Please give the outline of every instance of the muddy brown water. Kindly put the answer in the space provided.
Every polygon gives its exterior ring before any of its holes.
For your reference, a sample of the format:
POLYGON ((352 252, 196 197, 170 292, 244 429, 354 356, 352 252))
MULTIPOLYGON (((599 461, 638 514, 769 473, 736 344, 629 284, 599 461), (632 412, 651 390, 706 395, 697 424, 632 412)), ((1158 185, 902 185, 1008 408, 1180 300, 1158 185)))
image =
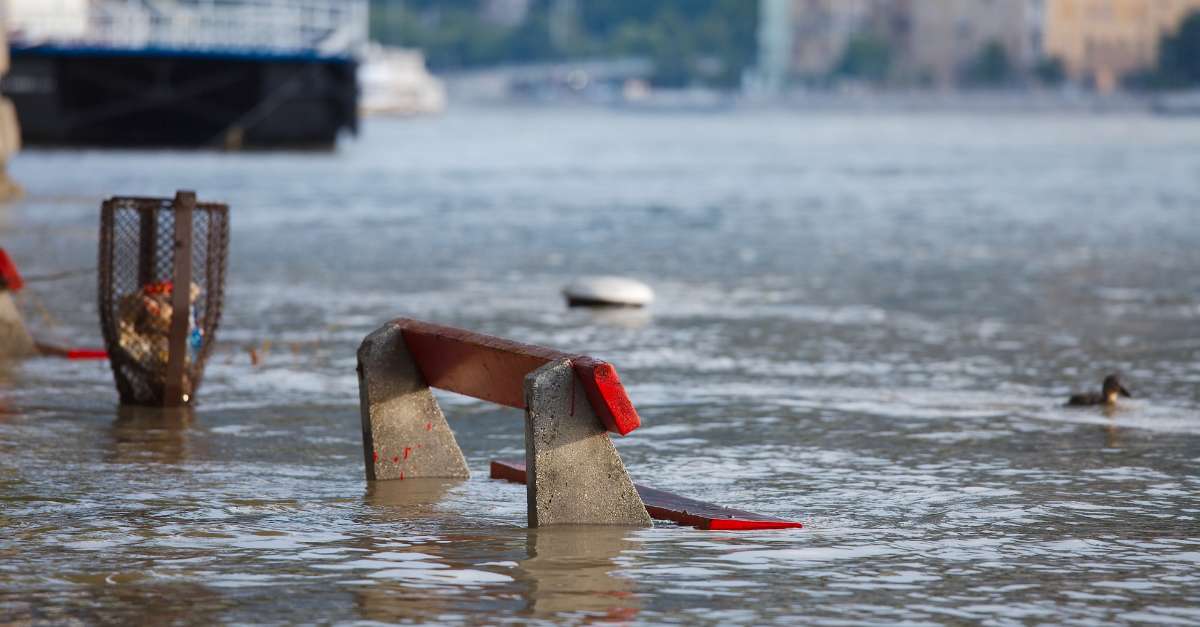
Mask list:
MULTIPOLYGON (((106 363, 39 360, 5 367, 0 377, 0 620, 214 623, 375 622, 663 622, 861 624, 1200 623, 1200 120, 1131 115, 837 114, 766 112, 671 116, 576 110, 455 110, 443 118, 369 122, 362 137, 329 154, 26 150, 10 165, 29 197, 0 211, 0 239, 28 276, 94 265, 99 201, 110 194, 171 194, 179 187, 231 204, 233 241, 226 314, 198 409, 190 420, 120 414, 106 363), (687 528, 526 530, 523 487, 487 480, 487 460, 523 454, 521 414, 459 397, 440 397, 475 475, 466 482, 364 483, 353 351, 368 331, 400 314, 606 358, 617 364, 646 425, 617 443, 635 480, 697 498, 802 520, 805 530, 708 534, 687 528), (557 290, 579 274, 633 275, 655 286, 659 300, 647 311, 568 311, 557 290), (1069 391, 1094 387, 1109 370, 1120 370, 1136 398, 1109 413, 1060 407, 1069 391)), ((31 283, 21 305, 42 332, 86 345, 99 342, 94 278, 31 283)))

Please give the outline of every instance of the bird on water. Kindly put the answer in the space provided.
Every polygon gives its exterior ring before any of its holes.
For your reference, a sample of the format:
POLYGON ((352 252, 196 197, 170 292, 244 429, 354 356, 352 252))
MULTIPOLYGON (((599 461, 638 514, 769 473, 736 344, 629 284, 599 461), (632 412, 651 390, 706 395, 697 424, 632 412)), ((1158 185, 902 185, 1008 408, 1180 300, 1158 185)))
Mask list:
POLYGON ((1116 404, 1118 396, 1132 398, 1132 394, 1122 385, 1117 374, 1109 374, 1103 381, 1101 393, 1088 393, 1071 395, 1067 402, 1067 406, 1112 406, 1116 404))

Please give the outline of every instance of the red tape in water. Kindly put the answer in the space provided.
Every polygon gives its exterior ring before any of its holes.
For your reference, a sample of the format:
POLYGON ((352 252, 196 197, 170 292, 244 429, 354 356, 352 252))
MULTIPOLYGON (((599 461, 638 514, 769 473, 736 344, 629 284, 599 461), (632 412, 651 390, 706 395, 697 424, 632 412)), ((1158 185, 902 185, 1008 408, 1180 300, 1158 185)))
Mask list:
POLYGON ((108 355, 106 351, 101 349, 68 349, 66 358, 70 360, 100 360, 107 359, 108 355))

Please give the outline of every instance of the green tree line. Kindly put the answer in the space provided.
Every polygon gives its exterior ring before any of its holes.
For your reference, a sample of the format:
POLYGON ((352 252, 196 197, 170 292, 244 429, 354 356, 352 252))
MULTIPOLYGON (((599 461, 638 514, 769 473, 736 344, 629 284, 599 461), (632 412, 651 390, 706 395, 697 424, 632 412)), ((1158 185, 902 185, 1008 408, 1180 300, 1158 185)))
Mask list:
POLYGON ((1166 86, 1193 86, 1200 85, 1200 11, 1189 14, 1175 34, 1164 37, 1160 45, 1158 69, 1158 80, 1166 86))
POLYGON ((548 61, 590 57, 635 56, 650 59, 654 65, 653 83, 662 86, 706 85, 735 87, 756 56, 757 2, 748 0, 587 0, 572 2, 532 0, 525 19, 513 27, 486 20, 479 0, 371 0, 371 35, 374 40, 386 44, 424 49, 430 68, 441 70, 478 67, 497 64, 548 61))

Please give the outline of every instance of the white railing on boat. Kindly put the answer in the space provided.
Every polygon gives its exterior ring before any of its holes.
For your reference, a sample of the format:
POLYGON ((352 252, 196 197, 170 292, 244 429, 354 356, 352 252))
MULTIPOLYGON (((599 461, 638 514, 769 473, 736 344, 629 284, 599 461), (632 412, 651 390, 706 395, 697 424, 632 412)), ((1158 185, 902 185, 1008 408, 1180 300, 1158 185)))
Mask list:
POLYGON ((223 53, 301 54, 325 57, 359 57, 368 41, 368 0, 0 0, 0 14, 13 47, 47 46, 133 50, 149 49, 223 53))

